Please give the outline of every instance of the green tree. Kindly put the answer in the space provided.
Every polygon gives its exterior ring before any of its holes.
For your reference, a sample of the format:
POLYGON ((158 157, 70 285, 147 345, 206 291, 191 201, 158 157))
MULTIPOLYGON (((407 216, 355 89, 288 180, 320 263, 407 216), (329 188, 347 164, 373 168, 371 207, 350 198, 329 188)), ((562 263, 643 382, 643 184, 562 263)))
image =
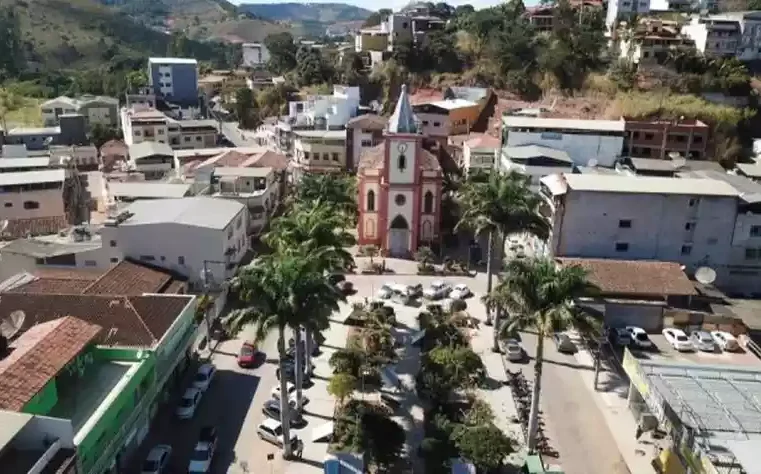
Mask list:
POLYGON ((122 131, 114 127, 106 126, 102 124, 95 124, 90 128, 89 137, 91 142, 98 148, 99 148, 108 141, 116 139, 122 139, 123 137, 121 132, 122 131))
POLYGON ((307 204, 321 202, 344 214, 345 218, 350 219, 349 225, 356 220, 357 212, 356 198, 357 194, 355 177, 332 173, 316 174, 306 174, 300 181, 294 198, 295 202, 307 204))
POLYGON ((331 378, 328 385, 327 392, 338 399, 339 406, 343 406, 346 398, 350 396, 356 387, 357 378, 352 375, 345 373, 336 373, 331 378))
MULTIPOLYGON (((495 243, 499 243, 500 255, 503 251, 507 237, 511 234, 526 233, 543 240, 548 238, 550 226, 548 220, 541 214, 540 209, 543 203, 540 197, 529 189, 529 181, 527 177, 517 172, 513 171, 505 174, 493 173, 484 181, 479 177, 467 179, 460 192, 463 212, 456 228, 467 228, 472 230, 478 235, 488 234, 487 263, 487 292, 491 292, 493 276, 493 248, 495 243)), ((498 321, 495 321, 495 329, 493 349, 499 352, 498 321)), ((491 324, 491 308, 487 306, 487 324, 491 324)))
POLYGON ((256 129, 260 125, 261 121, 259 115, 258 106, 252 90, 245 86, 237 89, 235 93, 235 108, 240 128, 250 130, 256 129))
POLYGON ((270 59, 268 63, 268 69, 275 74, 283 74, 292 70, 297 66, 296 59, 297 47, 291 34, 287 32, 271 34, 265 38, 264 43, 270 53, 270 59))
POLYGON ((299 49, 296 55, 296 66, 295 70, 298 83, 302 86, 306 86, 323 83, 332 80, 334 72, 331 66, 327 64, 319 50, 307 46, 299 49))
POLYGON ((259 92, 256 99, 261 111, 261 117, 268 117, 287 114, 288 101, 292 100, 293 96, 297 91, 292 84, 286 83, 278 84, 273 87, 269 87, 259 92))
POLYGON ((9 8, 6 6, 0 12, 0 51, 2 51, 2 55, 0 55, 0 78, 16 77, 22 70, 25 62, 23 42, 21 36, 19 18, 17 11, 13 8, 9 8))
POLYGON ((474 426, 459 425, 453 430, 452 437, 462 457, 473 463, 479 472, 494 472, 502 466, 506 458, 514 452, 513 441, 492 423, 474 426))
POLYGON ((147 86, 148 82, 146 73, 142 68, 137 70, 129 71, 126 76, 126 80, 128 92, 135 93, 139 90, 147 86))
POLYGON ((376 12, 374 12, 364 21, 363 28, 371 27, 380 25, 382 21, 384 21, 388 16, 392 14, 392 9, 381 9, 376 12))
POLYGON ((2 122, 3 130, 8 130, 6 119, 8 114, 20 109, 23 105, 23 99, 17 95, 11 92, 7 89, 0 89, 0 119, 2 122))
POLYGON ((599 329, 598 321, 591 315, 577 307, 574 303, 575 298, 596 293, 596 288, 588 282, 585 270, 578 266, 558 267, 555 262, 549 259, 515 260, 508 263, 499 285, 484 298, 487 304, 503 309, 508 317, 500 329, 501 337, 508 338, 518 330, 536 330, 537 338, 531 408, 528 429, 528 446, 531 453, 535 450, 544 353, 544 345, 547 337, 553 334, 573 327, 585 333, 599 329))
POLYGON ((367 411, 362 416, 363 446, 370 459, 374 464, 382 469, 387 469, 396 463, 406 440, 406 435, 404 429, 396 422, 384 414, 379 413, 375 411, 367 411))
POLYGON ((340 74, 340 78, 342 83, 352 86, 363 84, 367 78, 365 71, 365 66, 360 53, 352 51, 345 52, 341 63, 340 74))
POLYGON ((456 45, 456 39, 454 34, 444 31, 436 31, 427 35, 426 39, 417 55, 419 64, 418 68, 423 67, 423 70, 432 70, 442 73, 453 73, 461 71, 463 64, 458 52, 456 45))

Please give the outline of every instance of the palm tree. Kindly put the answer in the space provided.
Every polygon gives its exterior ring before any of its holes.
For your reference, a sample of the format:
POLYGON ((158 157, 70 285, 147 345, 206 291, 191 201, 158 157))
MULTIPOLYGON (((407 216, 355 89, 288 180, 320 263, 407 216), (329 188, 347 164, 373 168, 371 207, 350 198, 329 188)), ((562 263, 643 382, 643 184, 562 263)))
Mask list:
MULTIPOLYGON (((238 274, 237 285, 240 298, 250 306, 245 310, 231 313, 224 322, 234 334, 247 325, 253 325, 255 329, 255 341, 262 341, 271 331, 277 331, 281 394, 280 398, 284 445, 284 457, 289 458, 292 454, 290 439, 290 408, 286 383, 286 366, 285 331, 287 327, 300 328, 314 311, 322 314, 337 309, 337 300, 342 297, 319 268, 320 258, 319 252, 306 253, 297 249, 290 251, 262 257, 238 274)), ((296 383, 300 383, 301 361, 296 353, 296 383)), ((301 393, 297 393, 297 411, 301 408, 301 393)))
MULTIPOLYGON (((505 174, 493 173, 486 180, 478 179, 468 179, 462 189, 461 196, 464 211, 458 226, 474 230, 477 235, 488 234, 487 267, 487 293, 491 292, 493 279, 492 256, 495 237, 500 237, 500 252, 504 251, 505 242, 509 234, 526 233, 543 240, 549 237, 550 223, 540 212, 543 200, 529 189, 529 178, 515 171, 511 171, 505 174)), ((496 316, 493 350, 499 352, 498 316, 496 316)), ((487 305, 487 324, 491 324, 491 308, 487 305)))
POLYGON ((506 311, 507 319, 499 330, 501 337, 508 338, 517 330, 534 329, 537 334, 537 344, 534 369, 535 373, 528 430, 529 451, 533 453, 536 447, 536 437, 542 373, 544 344, 546 336, 574 327, 583 332, 599 329, 597 319, 574 305, 574 299, 583 295, 595 294, 596 288, 586 279, 586 271, 578 266, 558 267, 551 259, 514 260, 508 263, 500 283, 491 293, 484 298, 486 302, 506 311))
POLYGON ((303 175, 296 190, 295 203, 309 204, 318 201, 327 202, 331 206, 345 215, 355 221, 357 212, 357 198, 356 181, 353 177, 345 175, 328 173, 320 174, 312 174, 303 175))

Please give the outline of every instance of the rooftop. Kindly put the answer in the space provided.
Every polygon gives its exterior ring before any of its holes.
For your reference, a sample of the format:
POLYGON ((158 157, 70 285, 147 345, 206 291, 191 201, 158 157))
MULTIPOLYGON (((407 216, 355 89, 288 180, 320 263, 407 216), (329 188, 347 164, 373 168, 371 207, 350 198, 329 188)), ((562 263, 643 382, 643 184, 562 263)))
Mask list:
POLYGON ((389 120, 387 129, 389 133, 408 134, 414 134, 418 132, 416 118, 411 105, 406 85, 403 84, 393 112, 389 120))
POLYGON ((15 437, 34 417, 34 415, 19 412, 3 410, 0 410, 0 453, 10 443, 12 442, 15 437))
POLYGON ((28 184, 63 182, 66 176, 66 171, 62 169, 48 169, 50 170, 28 171, 0 173, 0 186, 6 186, 28 184))
POLYGON ((4 359, 0 360, 0 409, 20 411, 47 383, 89 344, 93 341, 101 331, 101 327, 70 316, 66 316, 49 322, 39 324, 29 329, 11 344, 13 351, 4 359))
POLYGON ((181 129, 200 128, 212 128, 216 131, 218 128, 218 123, 216 120, 208 119, 201 120, 182 120, 177 122, 177 123, 181 129))
POLYGON ((465 141, 468 147, 472 149, 478 149, 495 150, 499 148, 501 144, 501 140, 498 138, 490 135, 484 134, 480 134, 465 141))
MULTIPOLYGON (((360 156, 358 170, 369 169, 383 169, 385 162, 385 142, 374 147, 362 149, 360 156)), ((421 158, 420 166, 424 170, 432 171, 441 170, 441 166, 437 157, 432 153, 427 150, 421 148, 419 158, 421 158)))
POLYGON ((351 118, 347 123, 347 128, 358 128, 382 131, 386 128, 388 122, 388 118, 373 114, 364 114, 351 118))
POLYGON ((59 216, 19 219, 9 219, 7 228, 0 234, 0 240, 6 240, 17 239, 32 236, 38 236, 54 234, 69 226, 64 215, 59 216))
POLYGON ((543 118, 509 115, 503 115, 502 122, 504 127, 519 128, 525 127, 551 129, 570 130, 597 131, 605 131, 624 132, 626 123, 622 120, 586 120, 572 119, 550 118, 543 118))
POLYGON ((171 223, 190 226, 203 227, 221 230, 226 228, 246 207, 242 204, 233 200, 225 200, 208 197, 187 197, 176 199, 142 200, 131 204, 125 209, 133 215, 118 225, 120 226, 171 223))
POLYGON ((444 100, 429 102, 430 105, 441 108, 447 110, 453 110, 457 109, 471 107, 475 107, 479 105, 475 102, 471 101, 462 99, 448 99, 444 100))
POLYGON ((192 186, 191 184, 177 183, 167 183, 155 181, 135 182, 123 182, 113 181, 108 183, 109 195, 115 198, 178 198, 185 197, 188 193, 192 186))
POLYGON ((453 86, 445 90, 444 93, 445 98, 453 97, 459 99, 463 99, 468 101, 477 102, 483 99, 489 95, 489 88, 465 87, 459 87, 453 86))
POLYGON ((197 65, 198 63, 196 59, 190 58, 165 57, 152 57, 148 59, 149 63, 166 64, 180 64, 197 65))
POLYGON ((679 172, 678 175, 681 179, 691 178, 698 179, 710 179, 722 182, 734 188, 742 200, 748 203, 754 203, 761 202, 761 183, 758 183, 746 177, 727 173, 723 171, 719 171, 707 169, 697 170, 679 172))
MULTIPOLYGON (((745 175, 754 178, 761 178, 761 164, 757 163, 738 163, 736 165, 737 169, 745 175)), ((0 164, 2 161, 0 159, 0 164)))
POLYGON ((0 170, 11 168, 46 168, 50 166, 50 159, 46 157, 42 157, 40 158, 0 158, 0 170))
POLYGON ((739 192, 727 182, 715 179, 699 178, 677 178, 612 175, 578 174, 563 174, 542 177, 541 181, 556 195, 565 194, 568 190, 594 192, 621 193, 638 193, 684 195, 737 197, 739 192))
POLYGON ((232 150, 249 156, 266 151, 265 147, 238 147, 232 148, 226 147, 204 148, 198 149, 176 150, 174 152, 174 156, 183 162, 185 161, 199 159, 207 159, 232 150))
POLYGON ((213 170, 213 175, 220 177, 240 177, 263 178, 267 177, 273 172, 272 168, 264 167, 247 168, 239 167, 218 167, 213 170))
POLYGON ((524 160, 532 158, 539 158, 544 157, 571 164, 572 160, 565 151, 537 145, 522 145, 520 146, 508 146, 503 149, 506 155, 512 159, 524 160))
POLYGON ((588 272, 587 276, 590 282, 599 288, 600 292, 604 295, 639 296, 689 296, 697 294, 693 284, 684 273, 680 264, 672 262, 637 260, 590 259, 577 258, 556 258, 562 266, 579 266, 588 272))
POLYGON ((119 101, 117 98, 105 96, 83 95, 82 96, 76 97, 60 96, 42 103, 39 107, 46 107, 63 102, 77 108, 92 103, 107 103, 118 107, 119 101))
POLYGON ((52 268, 41 268, 31 272, 23 272, 15 275, 1 282, 0 291, 14 293, 37 293, 60 294, 81 294, 104 274, 100 271, 79 269, 71 270, 52 268))
POLYGON ((140 143, 134 144, 129 146, 129 155, 131 160, 135 161, 144 158, 157 155, 174 157, 173 151, 168 144, 164 143, 149 141, 145 141, 140 143))
POLYGON ((60 134, 60 127, 56 126, 57 127, 19 127, 9 130, 7 134, 10 136, 15 135, 44 135, 42 136, 56 135, 60 134))
POLYGON ((346 139, 346 130, 296 130, 292 133, 300 138, 304 138, 344 140, 346 139))

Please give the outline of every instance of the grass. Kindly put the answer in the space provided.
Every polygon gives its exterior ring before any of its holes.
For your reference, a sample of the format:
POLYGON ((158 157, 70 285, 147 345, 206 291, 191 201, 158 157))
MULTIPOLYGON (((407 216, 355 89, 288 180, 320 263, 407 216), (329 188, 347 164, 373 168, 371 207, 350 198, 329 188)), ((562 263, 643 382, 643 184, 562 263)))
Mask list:
POLYGON ((23 99, 24 104, 20 109, 10 112, 6 116, 6 122, 10 128, 23 126, 30 127, 39 127, 43 125, 43 121, 40 108, 40 104, 46 99, 28 98, 23 99))

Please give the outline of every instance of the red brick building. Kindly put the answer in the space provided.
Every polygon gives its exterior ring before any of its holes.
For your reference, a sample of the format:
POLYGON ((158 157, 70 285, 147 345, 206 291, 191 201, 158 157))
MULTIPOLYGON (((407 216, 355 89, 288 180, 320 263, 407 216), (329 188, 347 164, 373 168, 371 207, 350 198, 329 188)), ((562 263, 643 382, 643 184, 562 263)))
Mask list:
POLYGON ((643 158, 664 159, 669 158, 671 153, 679 153, 683 158, 698 160, 706 159, 710 135, 709 126, 698 120, 638 120, 625 118, 625 129, 624 156, 636 158, 643 158))

